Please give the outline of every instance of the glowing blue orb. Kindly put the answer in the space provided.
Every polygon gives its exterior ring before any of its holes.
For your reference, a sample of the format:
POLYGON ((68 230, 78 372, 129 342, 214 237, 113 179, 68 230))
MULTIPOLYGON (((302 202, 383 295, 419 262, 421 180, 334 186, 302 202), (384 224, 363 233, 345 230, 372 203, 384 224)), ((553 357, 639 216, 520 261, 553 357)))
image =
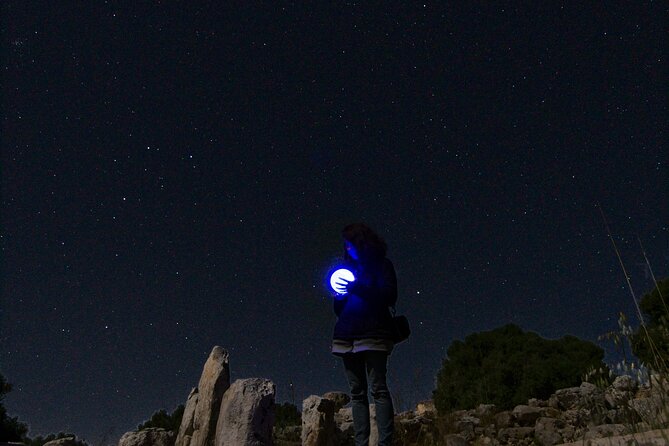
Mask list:
POLYGON ((346 287, 341 285, 337 283, 343 280, 350 282, 356 280, 353 274, 349 269, 342 268, 333 272, 330 278, 330 285, 334 291, 340 294, 346 294, 346 287))

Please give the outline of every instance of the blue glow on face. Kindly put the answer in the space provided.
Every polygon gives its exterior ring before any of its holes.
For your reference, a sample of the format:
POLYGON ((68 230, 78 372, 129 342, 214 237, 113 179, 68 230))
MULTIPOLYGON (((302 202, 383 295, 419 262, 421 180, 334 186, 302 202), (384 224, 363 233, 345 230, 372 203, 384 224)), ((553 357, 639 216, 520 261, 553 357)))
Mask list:
POLYGON ((351 271, 344 268, 340 268, 333 272, 330 278, 330 285, 333 290, 339 294, 346 294, 346 283, 354 281, 355 277, 351 271))

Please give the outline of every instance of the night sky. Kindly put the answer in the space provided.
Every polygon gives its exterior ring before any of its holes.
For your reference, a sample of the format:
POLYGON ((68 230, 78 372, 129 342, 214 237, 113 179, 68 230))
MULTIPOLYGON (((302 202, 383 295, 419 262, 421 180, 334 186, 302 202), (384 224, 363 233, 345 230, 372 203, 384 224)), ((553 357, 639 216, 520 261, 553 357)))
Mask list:
POLYGON ((279 2, 239 2, 204 6, 189 2, 8 2, 2 2, 2 159, 0 371, 15 388, 3 402, 10 414, 31 425, 30 436, 70 430, 92 443, 113 443, 157 410, 184 404, 214 344, 230 350, 232 379, 261 376, 276 382, 278 402, 300 401, 308 395, 347 389, 342 364, 329 351, 335 316, 322 278, 343 252, 340 231, 347 222, 365 221, 385 238, 398 275, 399 311, 410 318, 414 335, 390 357, 390 384, 403 409, 431 395, 435 375, 451 341, 511 322, 551 339, 570 334, 589 340, 616 328, 619 310, 633 318, 634 306, 600 213, 600 203, 639 296, 651 287, 637 236, 658 278, 669 275, 666 6, 663 2, 531 2, 522 6, 488 2, 295 4, 279 2))

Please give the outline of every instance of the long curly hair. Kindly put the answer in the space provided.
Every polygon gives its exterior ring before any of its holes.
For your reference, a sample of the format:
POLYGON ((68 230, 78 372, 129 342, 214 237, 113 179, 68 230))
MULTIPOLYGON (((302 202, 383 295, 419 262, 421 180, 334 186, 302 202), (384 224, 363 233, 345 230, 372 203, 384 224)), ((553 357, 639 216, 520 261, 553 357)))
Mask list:
MULTIPOLYGON (((344 227, 342 231, 342 237, 347 241, 354 245, 360 255, 360 262, 371 265, 377 265, 381 264, 386 256, 387 250, 387 245, 385 241, 368 226, 363 223, 353 223, 344 227)), ((353 260, 346 251, 344 254, 346 260, 352 262, 353 260)))

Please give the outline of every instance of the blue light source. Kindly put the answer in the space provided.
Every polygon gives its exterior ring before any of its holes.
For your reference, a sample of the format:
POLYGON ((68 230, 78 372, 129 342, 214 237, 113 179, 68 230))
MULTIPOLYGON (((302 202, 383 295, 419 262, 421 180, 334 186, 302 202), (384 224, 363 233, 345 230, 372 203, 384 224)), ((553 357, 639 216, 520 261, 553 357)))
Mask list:
POLYGON ((344 268, 340 268, 333 272, 330 278, 330 285, 334 291, 340 294, 346 294, 346 287, 337 283, 337 282, 346 281, 351 282, 355 280, 355 276, 353 274, 350 270, 344 268))

